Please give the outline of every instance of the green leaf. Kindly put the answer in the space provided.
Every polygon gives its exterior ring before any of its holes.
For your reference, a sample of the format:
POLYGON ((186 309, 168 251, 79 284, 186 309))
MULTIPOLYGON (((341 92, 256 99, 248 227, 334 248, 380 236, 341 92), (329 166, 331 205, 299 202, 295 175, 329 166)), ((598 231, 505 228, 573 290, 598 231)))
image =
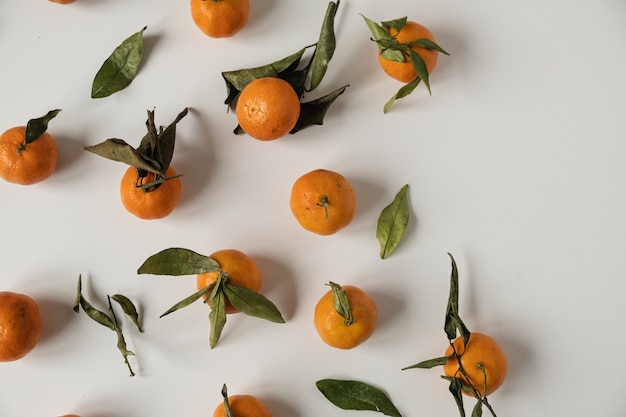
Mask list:
POLYGON ((451 378, 450 381, 449 390, 452 395, 454 399, 460 414, 460 417, 465 417, 465 412, 463 404, 463 385, 460 379, 456 378, 451 378))
POLYGON ((401 87, 395 95, 390 98, 383 108, 384 113, 387 113, 395 102, 395 100, 403 98, 407 96, 412 93, 419 84, 421 80, 418 76, 414 80, 408 83, 401 87))
POLYGON ((339 408, 346 410, 359 410, 376 411, 392 417, 401 417, 400 413, 386 394, 382 391, 370 385, 360 381, 348 380, 324 379, 316 382, 316 386, 329 401, 339 408))
POLYGON ((222 76, 226 82, 227 94, 225 104, 231 105, 245 86, 255 79, 270 76, 284 78, 283 75, 296 69, 304 53, 307 48, 303 48, 298 51, 284 58, 269 64, 258 67, 222 72, 222 76))
POLYGON ((88 317, 105 327, 106 327, 113 331, 117 331, 117 326, 112 318, 102 311, 97 309, 92 305, 80 294, 80 299, 79 303, 81 307, 88 317))
POLYGON ((169 275, 173 276, 192 275, 216 271, 220 268, 219 264, 214 260, 208 256, 202 255, 188 249, 180 248, 169 248, 149 257, 139 268, 137 274, 169 275))
POLYGON ((438 366, 442 366, 447 363, 451 356, 442 357, 426 360, 410 366, 404 368, 401 370, 414 369, 429 369, 438 366))
POLYGON ((117 347, 119 351, 122 355, 125 362, 129 370, 131 377, 135 375, 128 358, 130 356, 135 356, 135 353, 129 350, 126 343, 122 330, 117 321, 113 308, 111 301, 111 297, 107 296, 108 306, 109 304, 109 310, 113 319, 115 326, 115 330, 117 337, 117 347))
POLYGON ((483 404, 482 400, 477 400, 477 401, 474 407, 473 408, 472 415, 470 416, 475 417, 482 417, 483 412, 482 408, 483 404))
POLYGON ((372 35, 372 40, 376 42, 380 52, 385 59, 398 62, 404 62, 405 58, 401 48, 396 47, 398 44, 394 37, 389 33, 388 29, 386 29, 381 25, 362 15, 372 35))
POLYGON ((29 120, 26 126, 25 140, 25 144, 31 143, 40 137, 47 130, 49 121, 55 117, 61 110, 59 109, 49 111, 46 115, 41 117, 29 120))
POLYGON ((399 32, 403 29, 406 24, 407 20, 408 20, 406 16, 403 17, 383 22, 382 21, 382 26, 388 31, 393 28, 396 32, 399 32))
POLYGON ((224 294, 233 307, 247 315, 263 319, 277 323, 284 323, 285 321, 280 312, 272 302, 262 295, 245 287, 225 283, 223 286, 224 294))
POLYGON ((315 50, 311 66, 311 76, 310 85, 308 91, 311 91, 318 87, 327 71, 328 65, 334 53, 336 46, 336 39, 334 25, 334 21, 340 1, 335 2, 329 2, 318 40, 315 50))
POLYGON ((86 146, 84 149, 90 152, 114 161, 121 162, 142 170, 156 174, 160 174, 163 170, 159 163, 140 152, 124 141, 116 138, 110 138, 98 144, 90 146, 86 146))
POLYGON ((427 49, 435 50, 445 55, 451 55, 436 43, 426 38, 421 38, 416 40, 411 43, 413 45, 420 46, 427 49))
POLYGON ((383 260, 393 253, 402 239, 408 225, 409 219, 409 203, 407 197, 408 184, 405 184, 400 190, 390 204, 384 208, 379 216, 376 233, 380 248, 380 256, 383 260))
POLYGON ((140 332, 144 332, 142 328, 139 321, 139 315, 136 307, 132 301, 127 297, 121 294, 114 294, 111 298, 118 303, 121 307, 123 311, 132 321, 136 326, 140 332))
POLYGON ((92 85, 91 98, 101 98, 109 96, 127 87, 135 77, 137 73, 143 57, 143 33, 147 27, 144 28, 130 36, 121 43, 104 62, 94 78, 92 85))
POLYGON ((294 128, 289 132, 292 134, 312 125, 323 125, 323 120, 327 111, 336 99, 336 98, 342 94, 349 85, 346 85, 324 96, 312 101, 304 103, 301 103, 301 108, 298 120, 294 128))
POLYGON ((345 324, 348 326, 355 322, 347 295, 346 293, 340 285, 333 282, 326 284, 330 286, 333 293, 333 301, 334 307, 336 311, 339 315, 345 319, 345 324))
POLYGON ((458 297, 459 290, 458 285, 458 271, 456 263, 453 256, 449 253, 448 254, 451 259, 452 269, 450 280, 450 289, 448 303, 446 309, 446 313, 444 327, 446 333, 449 340, 454 340, 457 336, 457 329, 464 342, 464 346, 469 342, 470 332, 465 325, 459 316, 458 297))
POLYGON ((429 76, 428 72, 427 67, 422 57, 416 52, 412 49, 410 49, 409 54, 412 65, 416 72, 418 77, 423 81, 428 90, 429 94, 432 94, 429 82, 429 76))
POLYGON ((214 290, 211 299, 211 306, 210 304, 211 312, 209 313, 210 329, 210 347, 214 348, 219 340, 227 319, 226 308, 226 298, 223 289, 222 284, 218 283, 214 290))
POLYGON ((177 116, 165 129, 161 128, 158 132, 154 120, 154 111, 148 111, 148 119, 146 123, 148 131, 142 140, 138 148, 138 152, 157 162, 160 169, 159 174, 165 176, 167 170, 172 160, 175 145, 176 133, 176 126, 178 122, 188 114, 188 109, 184 108, 177 116))
POLYGON ((161 315, 160 318, 161 318, 167 315, 180 309, 188 306, 203 296, 203 295, 208 293, 213 290, 215 283, 213 283, 208 286, 199 290, 193 294, 189 296, 178 302, 161 315))
POLYGON ((225 409, 226 417, 235 417, 232 411, 229 400, 227 392, 227 387, 224 383, 221 392, 223 399, 225 409))

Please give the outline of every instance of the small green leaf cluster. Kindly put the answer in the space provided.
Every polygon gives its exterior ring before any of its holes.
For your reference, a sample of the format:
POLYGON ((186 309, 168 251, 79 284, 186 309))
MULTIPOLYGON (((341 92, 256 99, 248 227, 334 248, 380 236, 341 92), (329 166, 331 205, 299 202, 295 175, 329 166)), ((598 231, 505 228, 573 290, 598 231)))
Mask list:
POLYGON ((218 278, 212 283, 173 305, 161 317, 185 307, 206 295, 204 302, 209 304, 211 310, 209 314, 210 330, 210 347, 214 348, 218 343, 227 320, 226 303, 230 302, 233 307, 247 315, 278 323, 284 323, 285 321, 280 312, 272 302, 262 295, 245 287, 232 284, 227 273, 221 270, 219 264, 212 258, 184 248, 168 248, 148 257, 138 269, 138 274, 145 274, 179 276, 212 272, 218 272, 218 278))
MULTIPOLYGON (((290 55, 277 61, 262 66, 222 72, 226 85, 227 96, 224 103, 230 107, 235 106, 237 98, 243 89, 251 82, 258 78, 271 77, 277 77, 289 82, 299 97, 303 96, 305 92, 311 92, 319 86, 326 73, 330 61, 334 54, 336 43, 334 21, 340 1, 334 2, 330 1, 328 5, 317 43, 305 47, 290 55), (302 68, 300 64, 305 52, 309 47, 313 49, 310 59, 302 68), (305 85, 309 79, 309 86, 305 85)), ((348 84, 314 100, 301 103, 300 115, 295 127, 290 131, 291 135, 311 125, 322 125, 325 114, 333 103, 346 89, 348 84)), ((244 134, 239 124, 234 130, 234 134, 244 134)))
POLYGON ((129 361, 129 356, 135 356, 134 352, 128 349, 126 343, 121 326, 115 314, 111 300, 115 301, 121 307, 123 311, 132 321, 140 332, 143 332, 139 320, 139 315, 136 307, 129 298, 121 294, 115 294, 112 296, 107 295, 108 308, 109 314, 94 307, 82 294, 82 276, 79 275, 78 280, 76 296, 73 309, 78 314, 81 308, 86 313, 88 317, 100 324, 115 332, 117 336, 117 347, 123 357, 131 376, 136 376, 129 361))
MULTIPOLYGON (((459 295, 458 274, 458 269, 454 257, 450 254, 448 254, 451 259, 452 269, 450 279, 450 288, 448 301, 446 309, 444 328, 445 333, 452 348, 452 355, 441 357, 426 360, 410 366, 403 368, 403 370, 410 369, 429 369, 438 366, 444 366, 451 358, 455 357, 460 365, 460 358, 462 354, 457 353, 453 343, 457 336, 462 338, 464 348, 467 344, 471 333, 460 317, 459 312, 458 293, 459 295)), ((458 369, 464 380, 458 378, 441 376, 450 382, 449 389, 457 405, 461 417, 466 417, 463 401, 463 393, 464 391, 474 395, 477 401, 472 411, 472 417, 478 417, 482 416, 483 406, 487 408, 491 413, 493 417, 497 417, 485 394, 483 397, 478 390, 472 386, 462 366, 458 369)), ((482 392, 487 392, 485 387, 482 392)), ((485 375, 485 386, 486 384, 486 373, 485 375)))
POLYGON ((103 63, 96 75, 92 83, 91 98, 103 98, 111 95, 127 87, 135 78, 142 60, 143 56, 144 41, 143 34, 147 27, 144 27, 139 31, 126 38, 121 44, 117 46, 111 54, 103 63))
POLYGON ((172 159, 175 145, 177 123, 189 113, 186 107, 177 116, 166 128, 161 127, 158 131, 154 120, 154 110, 147 112, 147 132, 141 141, 139 147, 135 148, 121 139, 111 138, 93 146, 85 146, 85 150, 114 161, 125 163, 137 169, 138 177, 138 185, 146 191, 153 191, 163 182, 174 178, 165 176, 172 159), (143 185, 141 180, 146 177, 150 173, 155 174, 155 181, 143 185))
POLYGON ((20 151, 24 149, 26 145, 32 143, 47 131, 49 121, 56 117, 61 110, 58 109, 48 111, 44 116, 37 118, 31 119, 27 122, 25 136, 25 140, 23 144, 18 151, 19 156, 20 151))
POLYGON ((399 42, 396 38, 397 35, 390 35, 390 29, 394 29, 395 33, 399 33, 405 25, 407 21, 407 17, 377 23, 367 17, 363 16, 366 23, 372 34, 372 40, 376 43, 383 58, 397 62, 405 62, 408 57, 417 74, 416 78, 403 86, 386 103, 383 108, 384 113, 388 112, 392 106, 395 100, 403 98, 412 93, 422 80, 430 95, 431 92, 428 70, 424 61, 420 55, 413 50, 413 46, 419 46, 426 49, 435 50, 446 55, 450 54, 434 42, 428 39, 420 39, 410 42, 399 42))

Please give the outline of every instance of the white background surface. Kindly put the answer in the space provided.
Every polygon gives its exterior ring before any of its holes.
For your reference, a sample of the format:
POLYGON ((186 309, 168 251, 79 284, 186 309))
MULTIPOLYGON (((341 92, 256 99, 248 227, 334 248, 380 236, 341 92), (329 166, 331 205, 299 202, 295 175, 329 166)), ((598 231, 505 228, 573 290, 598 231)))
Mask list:
POLYGON ((484 1, 342 1, 336 20, 338 47, 318 94, 351 84, 329 111, 324 124, 267 144, 230 133, 237 123, 222 104, 227 94, 220 72, 269 63, 316 41, 327 1, 252 0, 250 22, 235 38, 217 40, 206 37, 192 23, 187 2, 160 0, 79 0, 65 7, 42 0, 1 1, 0 6, 0 130, 4 130, 58 107, 64 110, 49 124, 61 150, 58 169, 48 181, 29 187, 0 183, 1 289, 28 293, 40 303, 45 328, 39 346, 22 361, 0 364, 0 415, 4 417, 42 417, 74 412, 84 417, 207 416, 221 400, 220 387, 227 382, 230 394, 250 393, 265 401, 276 417, 348 416, 355 413, 334 408, 315 388, 315 381, 326 377, 359 379, 385 390, 405 417, 457 415, 456 407, 437 371, 401 371, 402 367, 442 354, 446 344, 443 322, 452 252, 460 268, 461 313, 470 330, 485 332, 499 340, 510 361, 508 380, 490 399, 499 416, 617 416, 626 412, 622 386, 625 365, 619 354, 625 341, 623 314, 626 224, 624 145, 626 6, 621 0, 496 2, 484 1), (262 292, 278 306, 288 322, 283 326, 240 315, 230 317, 218 346, 208 349, 208 308, 199 303, 159 320, 166 308, 195 290, 195 278, 139 276, 134 271, 151 254, 176 245, 209 254, 218 249, 238 248, 257 260, 265 279, 262 292), (160 221, 142 221, 123 211, 117 187, 125 166, 82 151, 83 147, 115 136, 137 146, 145 131, 146 110, 156 108, 156 123, 166 125, 187 105, 192 112, 179 123, 173 166, 184 174, 182 200, 172 215, 160 221), (421 87, 383 116, 382 105, 401 86, 379 70, 370 34, 359 13, 378 21, 407 16, 428 26, 451 57, 441 56, 432 80, 432 97, 421 87), (288 206, 290 187, 298 176, 315 168, 334 169, 348 178, 356 191, 358 208, 353 224, 334 236, 322 237, 306 232, 294 221, 288 206), (312 311, 328 280, 357 285, 371 293, 380 308, 378 330, 364 345, 347 352, 324 346, 312 326, 312 311), (139 302, 145 328, 143 335, 124 325, 137 376, 130 379, 111 332, 72 310, 77 274, 83 274, 86 297, 102 309, 105 294, 122 293, 139 302), (106 99, 90 99, 91 81, 103 61, 124 38, 146 26, 146 54, 138 76, 128 88, 106 99), (380 261, 374 230, 379 212, 405 183, 410 184, 411 224, 398 252, 380 261))

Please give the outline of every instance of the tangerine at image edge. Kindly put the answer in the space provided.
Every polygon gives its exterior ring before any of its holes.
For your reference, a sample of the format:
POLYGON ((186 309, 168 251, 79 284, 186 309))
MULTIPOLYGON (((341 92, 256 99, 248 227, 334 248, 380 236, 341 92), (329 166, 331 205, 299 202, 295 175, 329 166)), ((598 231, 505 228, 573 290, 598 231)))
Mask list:
POLYGON ((42 328, 42 323, 39 308, 34 299, 27 295, 8 291, 4 291, 0 293, 0 362, 8 362, 15 361, 24 357, 34 349, 38 343, 42 328))

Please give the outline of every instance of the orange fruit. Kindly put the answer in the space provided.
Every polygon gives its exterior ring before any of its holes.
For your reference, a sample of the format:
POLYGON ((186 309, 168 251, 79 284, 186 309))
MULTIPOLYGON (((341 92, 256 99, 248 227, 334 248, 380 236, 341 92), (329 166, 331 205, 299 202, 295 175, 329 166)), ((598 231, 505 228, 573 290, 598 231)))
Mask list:
POLYGON ((353 219, 356 207, 356 199, 355 194, 348 180, 339 173, 324 169, 316 169, 302 176, 296 180, 292 187, 290 199, 290 207, 293 214, 302 227, 309 231, 322 235, 330 235, 346 227, 353 219))
POLYGON ((120 194, 122 202, 127 211, 142 219, 159 219, 167 216, 173 211, 179 200, 181 192, 181 182, 173 168, 170 166, 166 172, 166 178, 173 178, 163 182, 157 187, 152 187, 145 190, 138 185, 149 184, 155 180, 155 174, 149 173, 145 178, 139 179, 136 167, 129 167, 126 171, 120 183, 120 194))
MULTIPOLYGON (((272 417, 272 414, 265 404, 257 398, 251 395, 234 395, 228 397, 229 404, 234 417, 272 417)), ((213 413, 213 417, 226 417, 226 407, 222 401, 215 409, 213 413)))
MULTIPOLYGON (((383 57, 379 51, 378 56, 379 62, 384 71, 391 77, 404 83, 408 83, 412 81, 417 77, 417 73, 413 67, 409 57, 408 53, 404 53, 405 57, 405 62, 400 62, 389 60, 383 57)), ((429 29, 424 26, 413 21, 407 21, 404 27, 397 33, 395 29, 391 28, 389 32, 392 36, 395 36, 397 41, 401 43, 411 42, 424 38, 436 43, 434 36, 429 29)), ((425 63, 429 74, 433 71, 436 65, 439 53, 438 51, 424 48, 424 47, 414 45, 410 48, 422 57, 425 63)))
MULTIPOLYGON (((234 249, 223 249, 215 252, 209 256, 219 264, 219 270, 211 272, 199 274, 197 276, 197 286, 198 290, 202 289, 216 281, 220 274, 228 274, 230 285, 242 286, 256 292, 260 290, 262 283, 262 276, 260 271, 254 261, 248 256, 242 252, 234 249)), ((226 300, 226 313, 230 314, 239 312, 226 300)))
POLYGON ((244 87, 237 100, 236 109, 236 115, 240 126, 247 134, 256 139, 265 141, 277 139, 284 136, 294 128, 300 115, 300 103, 298 95, 288 82, 279 78, 271 77, 262 77, 254 80, 244 87))
POLYGON ((76 0, 48 0, 51 2, 62 4, 69 4, 74 2, 76 0))
MULTIPOLYGON (((478 392, 482 396, 486 396, 490 394, 500 387, 504 381, 506 376, 508 367, 507 360, 502 349, 494 339, 482 333, 471 332, 467 345, 464 348, 463 339, 460 337, 453 341, 454 348, 459 356, 461 364, 469 382, 478 392), (486 392, 483 394, 485 387, 486 382, 486 392)), ((444 366, 444 374, 449 377, 460 378, 464 383, 468 383, 466 379, 461 373, 459 366, 459 362, 456 357, 452 356, 444 366)), ((452 345, 447 347, 445 356, 453 355, 452 345)), ((463 390, 464 393, 473 396, 473 393, 463 390)))
POLYGON ((7 362, 17 360, 25 356, 34 349, 38 342, 42 327, 41 317, 37 303, 30 297, 23 294, 6 291, 0 292, 0 362, 7 362))
POLYGON ((18 126, 5 131, 0 137, 0 177, 9 182, 24 185, 31 185, 42 181, 51 176, 55 169, 58 161, 58 149, 55 140, 49 133, 45 132, 38 138, 30 143, 25 144, 26 136, 26 126, 18 126))
MULTIPOLYGON (((73 414, 70 414, 61 416, 59 417, 80 417, 79 415, 73 414)), ((55 0, 51 0, 49 1, 53 1, 55 0)))
POLYGON ((363 290, 355 286, 339 286, 346 294, 353 319, 351 323, 338 312, 335 306, 335 294, 333 288, 325 293, 316 305, 314 313, 314 325, 321 339, 330 346, 341 349, 351 349, 365 342, 375 332, 377 321, 377 307, 372 298, 363 290))
POLYGON ((191 0, 191 12, 192 18, 197 27, 208 36, 214 38, 218 38, 231 37, 241 30, 247 23, 249 14, 249 0, 191 0))

